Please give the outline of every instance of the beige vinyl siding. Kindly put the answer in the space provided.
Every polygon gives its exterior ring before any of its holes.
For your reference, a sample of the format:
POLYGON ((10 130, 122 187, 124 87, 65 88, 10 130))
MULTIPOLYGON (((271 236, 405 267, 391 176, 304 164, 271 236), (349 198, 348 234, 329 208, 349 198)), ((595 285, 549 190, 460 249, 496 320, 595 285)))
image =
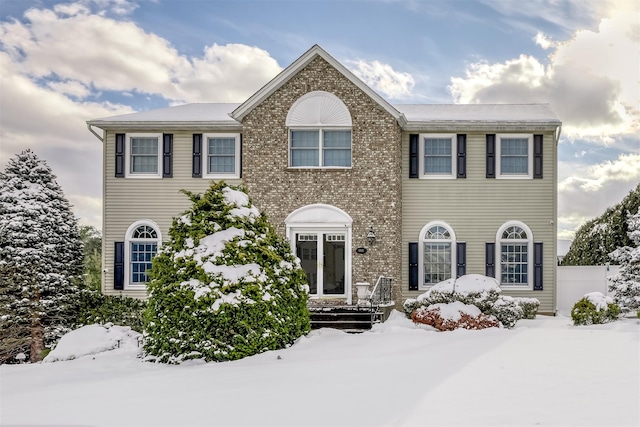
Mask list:
MULTIPOLYGON (((544 134, 543 149, 543 179, 502 179, 486 178, 486 133, 467 133, 467 179, 452 179, 430 180, 409 178, 409 132, 403 132, 403 203, 402 268, 403 298, 414 298, 426 290, 408 291, 408 242, 418 242, 421 229, 429 222, 437 220, 444 221, 453 228, 457 241, 466 241, 466 273, 485 274, 485 242, 495 242, 498 229, 506 222, 512 220, 524 222, 532 230, 534 242, 543 242, 543 291, 515 290, 503 290, 504 295, 532 297, 539 299, 541 303, 540 312, 550 313, 555 311, 557 203, 556 150, 555 136, 552 132, 529 132, 544 134)), ((533 274, 532 253, 529 274, 533 274)), ((496 272, 499 273, 499 259, 496 259, 496 272)))
MULTIPOLYGON (((139 220, 150 220, 159 225, 164 241, 168 240, 168 232, 173 218, 189 207, 190 203, 186 195, 180 193, 181 188, 198 193, 204 193, 212 180, 192 177, 192 133, 207 133, 211 130, 197 131, 180 131, 164 132, 173 134, 173 178, 153 179, 115 178, 115 133, 128 133, 124 131, 106 131, 103 145, 105 178, 104 184, 103 217, 103 293, 108 294, 119 294, 142 298, 146 298, 146 292, 139 290, 114 290, 114 241, 125 241, 125 233, 131 224, 139 220)), ((162 133, 160 129, 150 129, 143 132, 162 133)), ((231 179, 226 181, 232 184, 239 184, 241 180, 231 179)), ((236 134, 240 131, 229 131, 230 134, 236 134)), ((139 129, 134 133, 141 133, 139 129)))

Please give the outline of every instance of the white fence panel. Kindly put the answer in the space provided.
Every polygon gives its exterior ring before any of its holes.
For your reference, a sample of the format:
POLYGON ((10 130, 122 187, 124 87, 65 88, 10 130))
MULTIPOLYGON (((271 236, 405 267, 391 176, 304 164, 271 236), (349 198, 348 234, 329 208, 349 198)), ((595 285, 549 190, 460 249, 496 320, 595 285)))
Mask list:
POLYGON ((608 283, 607 278, 618 273, 620 266, 559 266, 557 269, 557 310, 561 315, 569 316, 573 305, 578 301, 586 294, 592 292, 600 292, 606 295, 608 294, 608 283))

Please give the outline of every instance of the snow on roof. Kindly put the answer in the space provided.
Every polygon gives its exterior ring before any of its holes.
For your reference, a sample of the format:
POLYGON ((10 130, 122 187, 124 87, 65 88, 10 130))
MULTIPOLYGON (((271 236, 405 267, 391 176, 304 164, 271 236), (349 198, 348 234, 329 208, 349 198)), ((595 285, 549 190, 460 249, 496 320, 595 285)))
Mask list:
POLYGON ((241 104, 235 103, 193 103, 140 112, 114 116, 91 120, 90 123, 105 122, 188 122, 203 122, 207 121, 216 122, 226 122, 234 124, 239 123, 228 115, 241 104))
POLYGON ((523 121, 530 122, 560 122, 548 104, 398 104, 393 106, 399 111, 404 114, 408 122, 416 121, 420 122, 427 121, 460 121, 499 122, 510 121, 519 122, 523 121))
MULTIPOLYGON (((393 106, 406 117, 408 123, 415 122, 470 122, 487 123, 500 122, 561 123, 547 104, 400 104, 393 106)), ((95 119, 87 122, 92 125, 108 125, 118 123, 168 122, 175 123, 203 122, 234 125, 241 125, 229 115, 233 111, 241 104, 233 103, 193 103, 159 109, 95 119)))

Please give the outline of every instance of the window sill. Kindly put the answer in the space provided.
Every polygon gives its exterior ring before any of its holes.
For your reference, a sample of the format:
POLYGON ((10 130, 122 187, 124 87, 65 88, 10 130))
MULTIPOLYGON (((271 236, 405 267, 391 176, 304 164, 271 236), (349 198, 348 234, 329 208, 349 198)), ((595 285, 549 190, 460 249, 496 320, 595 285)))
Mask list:
POLYGON ((500 285, 500 289, 504 290, 513 291, 532 291, 533 287, 529 285, 500 285))
POLYGON ((158 174, 133 174, 129 173, 131 174, 126 174, 125 177, 127 179, 162 179, 162 176, 158 174))
POLYGON ((240 176, 236 174, 208 174, 204 175, 203 173, 202 178, 203 179, 209 179, 209 180, 213 179, 217 180, 236 179, 240 179, 240 176))

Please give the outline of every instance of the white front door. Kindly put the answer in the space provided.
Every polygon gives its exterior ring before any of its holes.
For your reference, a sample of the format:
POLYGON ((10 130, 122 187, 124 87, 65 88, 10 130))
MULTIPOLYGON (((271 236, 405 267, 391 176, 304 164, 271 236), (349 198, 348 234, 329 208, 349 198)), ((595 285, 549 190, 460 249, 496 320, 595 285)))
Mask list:
POLYGON ((349 272, 347 268, 347 233, 343 230, 294 230, 296 254, 301 261, 301 265, 307 276, 311 297, 329 296, 338 297, 347 297, 347 279, 349 272))

